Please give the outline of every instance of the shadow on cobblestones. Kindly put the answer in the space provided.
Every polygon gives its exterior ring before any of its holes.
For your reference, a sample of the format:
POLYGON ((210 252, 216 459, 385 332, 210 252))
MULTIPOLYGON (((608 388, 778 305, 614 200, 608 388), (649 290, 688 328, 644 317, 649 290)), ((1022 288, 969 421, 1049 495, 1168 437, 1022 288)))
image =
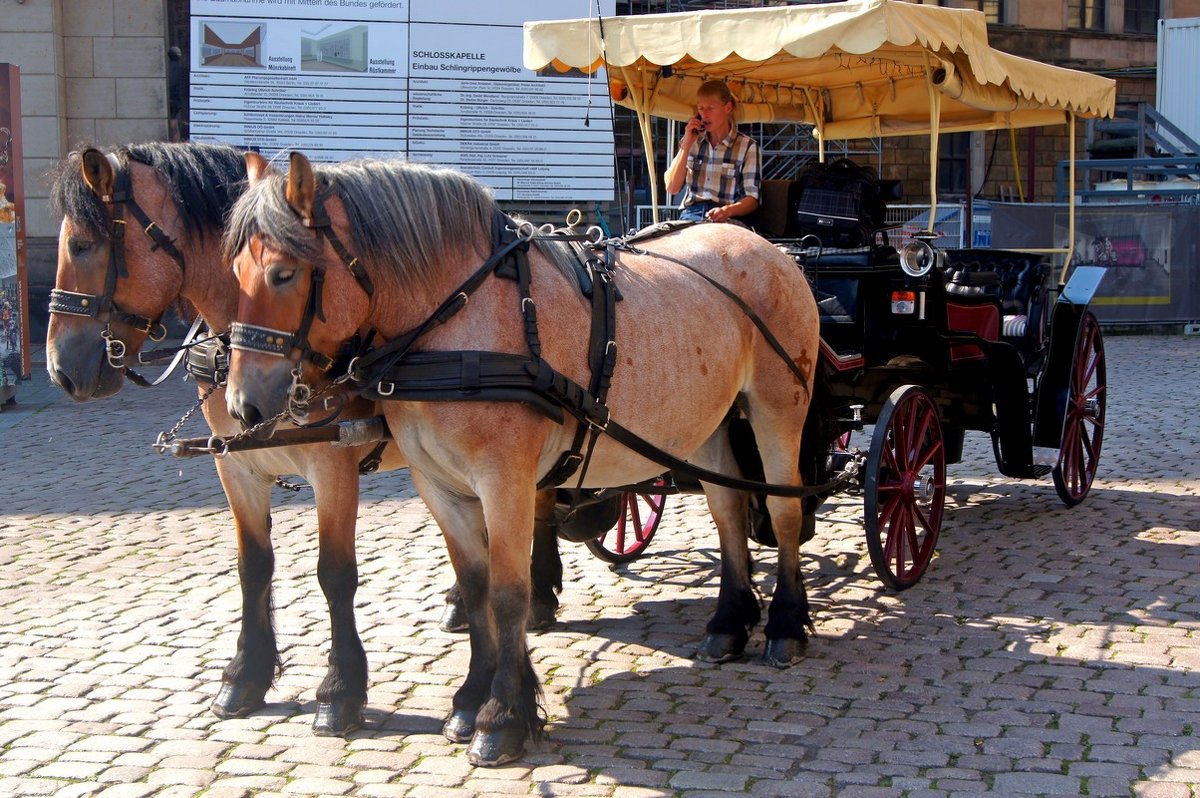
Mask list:
MULTIPOLYGON (((437 629, 445 589, 453 581, 439 533, 403 474, 365 479, 359 526, 360 586, 355 607, 371 670, 367 726, 344 740, 312 736, 314 693, 327 664, 328 616, 317 580, 311 495, 276 493, 276 618, 285 667, 262 712, 241 720, 218 720, 207 709, 236 640, 240 610, 231 523, 211 463, 158 458, 148 444, 190 404, 191 386, 170 384, 91 406, 54 402, 0 430, 0 609, 0 794, 83 796, 409 796, 580 795, 625 798, 749 796, 954 796, 979 795, 1195 796, 1200 774, 1200 481, 1194 467, 1200 340, 1146 337, 1108 341, 1111 400, 1101 473, 1086 503, 1063 509, 1049 480, 1018 482, 997 477, 987 436, 969 436, 964 462, 951 467, 951 502, 938 554, 923 582, 899 595, 882 589, 866 556, 860 496, 831 499, 802 561, 818 631, 804 663, 782 672, 750 660, 714 667, 690 659, 717 598, 716 534, 697 496, 673 500, 648 556, 620 569, 609 568, 581 546, 564 546, 566 578, 558 627, 529 638, 535 666, 545 683, 550 739, 520 763, 496 770, 475 769, 438 731, 466 665, 467 641, 437 629)), ((775 554, 758 548, 760 588, 769 594, 775 554)), ((762 651, 761 630, 750 641, 751 656, 762 651)))

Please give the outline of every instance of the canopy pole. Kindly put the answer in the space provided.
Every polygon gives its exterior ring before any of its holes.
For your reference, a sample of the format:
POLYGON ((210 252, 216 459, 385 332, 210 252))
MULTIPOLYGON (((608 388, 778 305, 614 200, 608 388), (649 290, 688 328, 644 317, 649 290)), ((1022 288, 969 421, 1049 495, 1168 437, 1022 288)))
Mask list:
POLYGON ((1069 109, 1068 114, 1069 156, 1068 201, 1068 240, 1066 250, 1066 257, 1059 276, 1059 287, 1065 286, 1067 271, 1072 261, 1075 242, 1075 220, 1076 152, 1076 117, 1074 111, 1069 109))
MULTIPOLYGON (((926 64, 925 79, 929 98, 930 116, 930 208, 927 232, 934 233, 937 212, 937 185, 940 119, 942 93, 935 88, 932 82, 932 72, 929 62, 928 53, 923 51, 926 64)), ((970 178, 968 174, 968 189, 970 184, 970 178)))
MULTIPOLYGON (((649 110, 650 102, 646 95, 646 86, 633 83, 628 76, 626 67, 620 67, 621 74, 627 86, 639 85, 639 91, 629 93, 633 99, 635 112, 637 116, 645 155, 645 159, 650 179, 650 189, 653 225, 659 223, 659 208, 657 175, 652 132, 650 128, 649 110)), ((656 78, 652 92, 657 92, 658 82, 656 78)))
POLYGON ((825 163, 825 139, 823 130, 824 124, 824 115, 822 107, 819 103, 815 101, 811 95, 811 89, 803 88, 805 104, 813 120, 813 126, 814 134, 818 144, 818 159, 820 163, 825 163))

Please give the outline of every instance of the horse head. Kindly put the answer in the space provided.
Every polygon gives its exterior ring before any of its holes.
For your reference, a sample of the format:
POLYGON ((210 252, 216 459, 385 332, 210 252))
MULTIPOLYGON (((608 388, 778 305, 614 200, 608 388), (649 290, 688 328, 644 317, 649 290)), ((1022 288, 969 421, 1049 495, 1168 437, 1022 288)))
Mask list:
MULTIPOLYGON (((135 354, 148 336, 161 337, 161 315, 178 294, 182 283, 182 268, 148 236, 127 235, 123 206, 133 194, 131 166, 114 155, 90 148, 71 155, 55 183, 55 198, 65 212, 60 228, 55 289, 52 293, 47 342, 47 364, 52 381, 79 402, 113 394, 122 386, 126 357, 135 354)), ((156 180, 139 178, 137 195, 143 207, 166 226, 176 219, 169 192, 156 180)))
POLYGON ((56 285, 51 297, 46 360, 52 380, 79 402, 115 393, 147 337, 157 338, 166 333, 159 320, 190 286, 199 296, 189 296, 211 324, 214 316, 231 316, 237 293, 228 271, 223 279, 218 246, 223 217, 243 184, 244 168, 240 153, 230 147, 155 142, 128 146, 108 155, 92 147, 72 154, 56 169, 52 193, 55 210, 64 217, 60 227, 56 285))
POLYGON ((286 176, 278 174, 257 153, 246 153, 249 188, 235 205, 226 231, 225 250, 240 288, 237 319, 231 330, 230 384, 226 395, 229 412, 247 428, 258 427, 258 434, 269 435, 277 418, 288 412, 302 416, 308 392, 328 387, 344 343, 352 338, 369 317, 370 299, 361 268, 341 242, 348 232, 345 206, 302 154, 293 152, 286 176))

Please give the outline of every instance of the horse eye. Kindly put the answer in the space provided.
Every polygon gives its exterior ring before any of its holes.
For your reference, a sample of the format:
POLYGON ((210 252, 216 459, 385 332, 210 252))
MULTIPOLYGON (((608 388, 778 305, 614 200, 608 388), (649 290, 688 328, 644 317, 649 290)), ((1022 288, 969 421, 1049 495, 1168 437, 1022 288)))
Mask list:
POLYGON ((68 238, 68 251, 74 258, 87 252, 94 247, 94 242, 90 240, 73 237, 68 238))
POLYGON ((296 274, 296 269, 287 267, 277 267, 269 270, 267 276, 268 281, 271 286, 276 287, 284 285, 293 280, 296 274))

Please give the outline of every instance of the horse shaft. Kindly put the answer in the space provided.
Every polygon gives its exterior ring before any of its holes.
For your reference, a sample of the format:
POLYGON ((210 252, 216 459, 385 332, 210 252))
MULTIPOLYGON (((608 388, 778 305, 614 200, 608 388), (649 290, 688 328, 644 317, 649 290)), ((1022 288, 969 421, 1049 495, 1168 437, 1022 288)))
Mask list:
MULTIPOLYGON (((347 447, 384 440, 390 437, 385 423, 381 415, 368 418, 343 421, 333 425, 311 428, 294 428, 278 430, 269 438, 261 440, 250 438, 234 438, 224 441, 225 451, 230 452, 247 451, 286 446, 328 442, 335 446, 347 447)), ((186 458, 212 454, 211 438, 177 439, 169 449, 174 456, 186 458)))

